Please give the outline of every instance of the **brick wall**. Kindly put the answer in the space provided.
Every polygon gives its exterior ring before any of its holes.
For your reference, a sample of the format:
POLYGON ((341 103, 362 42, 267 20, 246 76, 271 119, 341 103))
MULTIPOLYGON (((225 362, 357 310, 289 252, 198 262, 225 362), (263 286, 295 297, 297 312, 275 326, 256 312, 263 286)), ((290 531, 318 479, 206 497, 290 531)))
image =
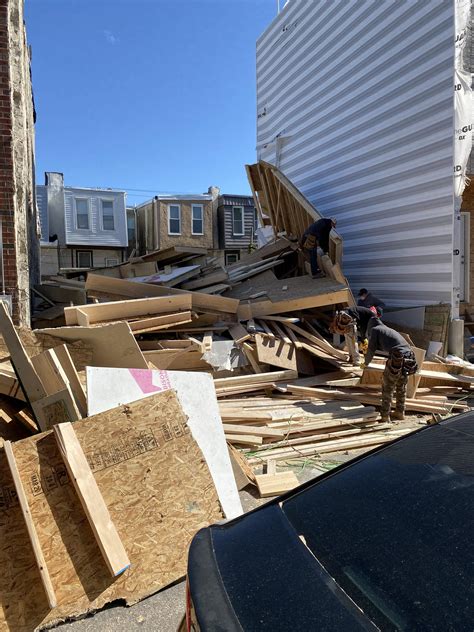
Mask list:
POLYGON ((25 325, 30 323, 30 282, 37 282, 39 275, 39 242, 34 180, 34 130, 32 92, 30 76, 30 61, 23 19, 23 0, 0 0, 0 213, 4 253, 4 270, 5 292, 13 296, 13 317, 17 323, 25 325))

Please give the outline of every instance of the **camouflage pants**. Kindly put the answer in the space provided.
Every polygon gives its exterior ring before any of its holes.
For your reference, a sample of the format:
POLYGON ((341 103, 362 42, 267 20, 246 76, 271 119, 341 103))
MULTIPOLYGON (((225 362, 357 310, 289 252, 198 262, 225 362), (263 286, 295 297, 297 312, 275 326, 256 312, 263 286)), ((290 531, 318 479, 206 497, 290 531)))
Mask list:
POLYGON ((388 417, 390 412, 392 397, 395 390, 396 400, 395 410, 398 412, 403 414, 405 411, 405 405, 408 377, 408 375, 401 373, 395 374, 386 366, 383 375, 382 393, 381 414, 382 417, 388 417))

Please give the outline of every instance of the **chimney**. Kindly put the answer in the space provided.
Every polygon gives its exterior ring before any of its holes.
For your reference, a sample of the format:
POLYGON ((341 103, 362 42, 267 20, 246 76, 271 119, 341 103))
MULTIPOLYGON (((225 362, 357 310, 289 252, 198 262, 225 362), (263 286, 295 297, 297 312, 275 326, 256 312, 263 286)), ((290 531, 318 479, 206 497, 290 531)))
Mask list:
POLYGON ((45 172, 45 185, 54 188, 59 189, 64 187, 64 177, 63 173, 55 172, 45 172))
POLYGON ((220 194, 220 188, 216 186, 210 186, 208 189, 208 195, 209 193, 212 197, 213 202, 220 194))

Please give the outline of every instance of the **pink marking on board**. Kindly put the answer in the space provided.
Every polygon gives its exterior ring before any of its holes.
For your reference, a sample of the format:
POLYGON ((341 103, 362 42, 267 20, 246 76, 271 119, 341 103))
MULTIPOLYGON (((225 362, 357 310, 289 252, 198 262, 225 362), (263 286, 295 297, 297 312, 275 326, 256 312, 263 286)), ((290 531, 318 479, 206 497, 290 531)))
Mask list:
POLYGON ((160 380, 161 384, 154 384, 153 381, 154 373, 152 370, 134 369, 129 369, 130 373, 144 394, 163 391, 170 389, 170 382, 166 371, 160 371, 160 380))

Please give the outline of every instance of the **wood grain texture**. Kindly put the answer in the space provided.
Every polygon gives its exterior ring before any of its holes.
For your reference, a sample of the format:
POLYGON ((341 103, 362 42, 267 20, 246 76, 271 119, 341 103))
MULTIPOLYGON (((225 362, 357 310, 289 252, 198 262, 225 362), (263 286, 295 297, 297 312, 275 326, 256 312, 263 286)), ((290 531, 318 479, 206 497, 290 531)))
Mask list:
POLYGON ((30 547, 24 537, 24 525, 15 500, 8 492, 12 480, 5 468, 3 451, 0 451, 0 488, 5 491, 0 507, 0 604, 0 629, 26 632, 41 624, 94 610, 117 598, 132 604, 182 577, 186 570, 188 545, 197 530, 222 518, 216 491, 200 449, 190 435, 182 409, 173 391, 167 391, 77 422, 74 429, 131 562, 131 568, 115 579, 111 577, 63 462, 52 431, 15 443, 15 456, 59 605, 49 613, 30 547))

